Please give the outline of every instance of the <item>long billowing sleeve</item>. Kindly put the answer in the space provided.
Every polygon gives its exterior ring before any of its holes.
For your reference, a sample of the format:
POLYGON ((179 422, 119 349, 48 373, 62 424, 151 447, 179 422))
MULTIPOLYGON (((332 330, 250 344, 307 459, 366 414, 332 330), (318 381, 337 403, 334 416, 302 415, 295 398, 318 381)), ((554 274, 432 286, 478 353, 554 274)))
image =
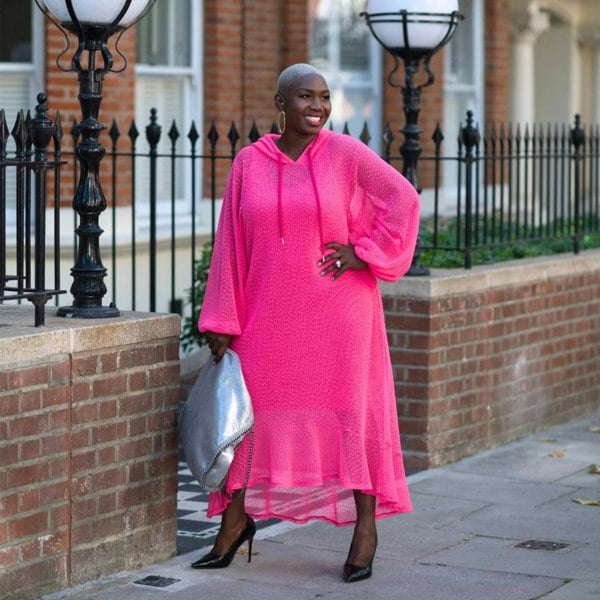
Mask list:
POLYGON ((419 225, 420 198, 413 186, 397 171, 374 154, 371 150, 364 146, 357 145, 355 154, 357 189, 350 206, 351 224, 350 240, 354 245, 357 256, 367 263, 375 276, 386 281, 393 281, 402 277, 410 267, 415 248, 419 225))
POLYGON ((239 210, 242 182, 242 161, 240 155, 234 162, 228 179, 215 240, 206 289, 198 324, 200 331, 210 330, 219 333, 237 335, 241 334, 246 311, 246 303, 243 292, 247 268, 243 229, 240 221, 239 210))

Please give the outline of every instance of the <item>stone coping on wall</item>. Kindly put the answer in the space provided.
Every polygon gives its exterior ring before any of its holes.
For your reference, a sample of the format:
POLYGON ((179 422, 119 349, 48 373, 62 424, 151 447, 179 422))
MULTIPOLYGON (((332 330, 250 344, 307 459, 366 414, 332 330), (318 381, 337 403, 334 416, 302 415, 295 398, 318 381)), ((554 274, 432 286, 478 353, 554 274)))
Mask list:
POLYGON ((45 325, 41 327, 34 327, 34 306, 5 304, 0 306, 0 366, 25 361, 35 353, 36 358, 61 354, 69 354, 114 346, 139 343, 147 341, 180 336, 180 316, 175 314, 149 313, 122 311, 120 317, 101 319, 66 318, 56 316, 56 308, 46 308, 45 325))
POLYGON ((521 283, 534 283, 562 276, 575 275, 600 269, 600 250, 589 250, 576 254, 564 254, 517 260, 488 265, 475 266, 471 270, 453 269, 433 269, 429 276, 406 276, 397 282, 389 283, 385 282, 379 283, 383 296, 399 296, 417 298, 433 298, 479 291, 500 287, 506 287, 521 283))

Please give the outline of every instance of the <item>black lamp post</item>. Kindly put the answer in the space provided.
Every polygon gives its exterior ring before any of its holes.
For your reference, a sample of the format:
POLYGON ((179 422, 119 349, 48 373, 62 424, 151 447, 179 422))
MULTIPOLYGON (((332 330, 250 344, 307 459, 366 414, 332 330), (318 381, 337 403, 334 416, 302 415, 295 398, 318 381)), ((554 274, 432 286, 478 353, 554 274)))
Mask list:
POLYGON ((82 115, 82 121, 77 125, 81 138, 75 150, 75 154, 80 164, 80 175, 72 206, 79 216, 79 224, 76 230, 78 237, 78 252, 75 265, 71 269, 73 283, 70 290, 74 298, 72 307, 59 307, 57 315, 88 318, 117 317, 120 313, 116 306, 102 306, 102 300, 107 291, 103 280, 106 274, 100 255, 99 238, 103 231, 99 225, 99 216, 106 208, 106 200, 99 181, 99 166, 105 150, 98 140, 100 133, 105 127, 97 120, 101 103, 103 79, 107 72, 121 72, 127 67, 126 57, 118 50, 118 42, 122 33, 142 17, 150 8, 155 0, 104 0, 100 3, 87 0, 35 0, 38 7, 63 33, 67 42, 66 48, 57 59, 59 70, 77 72, 79 83, 79 99, 82 115), (59 60, 69 49, 70 45, 66 30, 77 36, 78 45, 71 60, 71 69, 62 68, 59 60), (107 46, 108 40, 114 33, 119 33, 116 45, 117 52, 123 60, 123 65, 118 69, 113 69, 113 57, 107 46), (102 64, 97 66, 97 52, 102 57, 102 64), (88 59, 82 63, 82 56, 85 50, 88 59))
MULTIPOLYGON (((434 53, 444 46, 452 37, 459 21, 463 17, 458 11, 458 0, 368 0, 366 12, 361 13, 374 37, 394 58, 394 67, 388 77, 389 84, 402 90, 405 125, 401 130, 404 136, 400 151, 403 158, 403 173, 420 195, 422 187, 417 174, 417 163, 421 153, 420 136, 422 131, 418 125, 418 119, 420 111, 420 98, 422 89, 433 84, 434 76, 430 68, 430 61, 434 53), (394 81, 394 76, 400 65, 400 58, 403 62, 405 70, 404 84, 394 81), (415 79, 422 61, 427 77, 426 82, 416 85, 415 79)), ((407 274, 415 276, 429 274, 429 269, 418 264, 418 240, 412 265, 407 274)))

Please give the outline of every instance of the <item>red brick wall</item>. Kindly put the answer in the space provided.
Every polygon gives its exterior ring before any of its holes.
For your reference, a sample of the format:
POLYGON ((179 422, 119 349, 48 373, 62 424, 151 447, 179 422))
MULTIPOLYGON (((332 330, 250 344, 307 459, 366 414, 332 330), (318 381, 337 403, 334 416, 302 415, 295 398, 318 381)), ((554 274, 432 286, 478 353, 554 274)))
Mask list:
POLYGON ((486 0, 485 5, 485 94, 486 110, 485 119, 478 119, 481 123, 485 122, 499 124, 508 122, 510 117, 510 74, 511 64, 509 18, 509 4, 508 0, 486 0))
POLYGON ((129 344, 106 330, 92 334, 100 342, 97 349, 57 354, 0 365, 0 551, 0 598, 28 598, 174 555, 176 534, 177 454, 176 411, 180 397, 178 336, 129 344), (102 336, 109 345, 102 347, 102 336))
MULTIPOLYGON (((238 147, 249 144, 248 136, 254 121, 261 134, 269 132, 277 115, 273 101, 276 79, 281 70, 290 64, 308 60, 307 2, 282 2, 271 0, 259 3, 242 0, 205 0, 204 5, 205 43, 204 78, 204 120, 207 125, 214 121, 220 136, 218 144, 219 152, 227 154, 231 147, 226 136, 233 121, 241 137, 238 147)), ((229 169, 228 165, 218 165, 219 182, 216 194, 220 194, 229 169)))
POLYGON ((534 431, 592 413, 600 408, 600 305, 597 298, 600 285, 600 253, 594 252, 584 256, 517 262, 500 268, 482 269, 424 280, 403 280, 398 288, 386 288, 384 300, 398 401, 400 424, 407 468, 434 467, 519 438, 534 431))
MULTIPOLYGON (((229 153, 228 130, 233 120, 240 131, 242 145, 247 144, 251 123, 255 120, 261 133, 269 131, 276 116, 272 101, 275 78, 282 68, 295 62, 307 61, 309 53, 309 4, 308 0, 251 2, 247 0, 204 0, 204 122, 207 130, 214 119, 220 135, 218 152, 229 153)), ((478 117, 478 122, 506 122, 509 116, 510 48, 508 0, 485 0, 485 80, 486 114, 478 117)), ((104 98, 99 120, 109 127, 114 116, 123 131, 117 148, 126 151, 126 130, 134 117, 135 97, 135 33, 134 29, 124 35, 119 45, 131 64, 123 73, 106 75, 104 86, 104 98)), ((75 74, 59 72, 54 59, 64 47, 64 40, 56 27, 47 23, 47 87, 52 111, 59 109, 66 134, 66 148, 70 146, 70 132, 73 121, 81 119, 77 97, 78 86, 75 74)), ((437 123, 443 121, 443 51, 433 56, 432 67, 436 80, 433 86, 423 89, 421 114, 419 123, 423 131, 421 142, 424 154, 431 154, 433 147, 431 137, 437 123)), ((396 156, 403 137, 398 130, 404 125, 401 92, 387 83, 387 77, 392 65, 390 57, 386 55, 383 75, 383 124, 390 122, 395 137, 393 151, 396 156)), ((129 174, 127 170, 119 173, 118 205, 128 204, 130 199, 129 174)), ((425 187, 433 185, 432 164, 423 160, 419 165, 419 175, 425 187)), ((225 164, 218 166, 219 195, 229 167, 225 164)), ((65 172, 64 189, 71 190, 72 176, 65 172)), ((108 182, 108 164, 103 163, 101 180, 108 182)), ((111 143, 105 132, 100 138, 106 147, 111 143)), ((70 194, 64 194, 63 205, 70 205, 70 194)), ((68 66, 72 50, 63 59, 62 63, 68 66)), ((403 78, 403 67, 397 72, 399 83, 403 78)))

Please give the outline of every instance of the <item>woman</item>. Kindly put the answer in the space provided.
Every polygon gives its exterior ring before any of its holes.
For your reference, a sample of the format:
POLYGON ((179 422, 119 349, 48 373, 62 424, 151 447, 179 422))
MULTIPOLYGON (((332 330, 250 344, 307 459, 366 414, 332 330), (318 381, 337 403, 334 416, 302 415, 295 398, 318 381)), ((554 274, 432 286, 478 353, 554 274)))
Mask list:
POLYGON ((208 516, 222 515, 221 527, 212 551, 191 565, 195 568, 227 567, 240 545, 248 539, 250 548, 255 531, 254 518, 279 518, 301 523, 318 518, 339 526, 355 524, 352 542, 342 575, 347 582, 370 578, 377 542, 376 519, 412 510, 401 457, 394 388, 378 280, 396 280, 410 267, 418 228, 419 197, 407 180, 358 140, 323 129, 331 110, 330 93, 323 75, 310 65, 298 64, 285 69, 278 79, 275 100, 282 135, 268 134, 239 152, 233 163, 223 203, 199 326, 206 333, 216 362, 229 346, 238 353, 254 408, 255 428, 251 468, 247 474, 251 441, 248 436, 237 449, 224 492, 210 494, 208 516))

